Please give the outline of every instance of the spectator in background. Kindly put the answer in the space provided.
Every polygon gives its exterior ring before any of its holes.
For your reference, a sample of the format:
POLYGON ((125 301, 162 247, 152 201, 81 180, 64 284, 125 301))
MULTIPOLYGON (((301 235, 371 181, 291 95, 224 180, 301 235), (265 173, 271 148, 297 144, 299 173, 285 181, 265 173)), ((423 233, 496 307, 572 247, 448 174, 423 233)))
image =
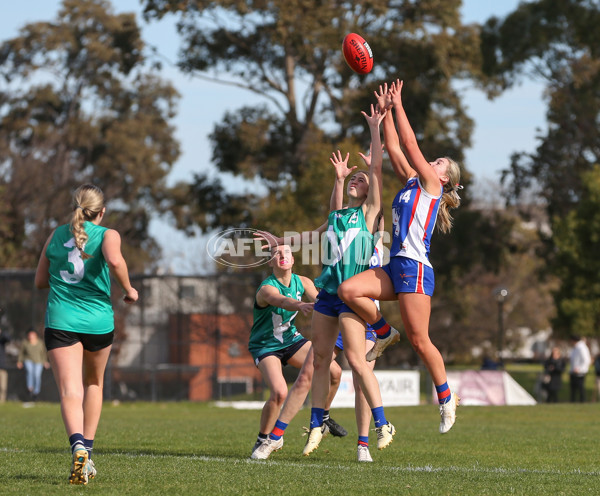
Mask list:
POLYGON ((557 347, 553 347, 550 355, 544 363, 543 386, 547 393, 547 403, 554 403, 558 402, 558 394, 562 386, 562 374, 565 368, 565 360, 562 358, 560 349, 557 347))
POLYGON ((593 400, 597 402, 600 398, 600 353, 598 353, 595 358, 593 365, 595 370, 595 381, 594 396, 593 400))
POLYGON ((577 335, 571 335, 570 339, 573 346, 570 355, 570 401, 575 402, 577 397, 579 402, 585 402, 585 378, 591 364, 591 356, 590 351, 584 339, 577 335))
POLYGON ((7 361, 5 349, 6 343, 10 341, 10 338, 0 329, 0 403, 4 403, 6 400, 7 394, 8 374, 6 369, 7 367, 7 361))
POLYGON ((481 370, 498 370, 499 363, 495 362, 486 352, 483 357, 482 361, 481 370))
POLYGON ((26 384, 30 400, 35 401, 40 393, 41 389, 41 383, 43 368, 49 368, 46 350, 44 343, 40 340, 37 332, 31 327, 27 332, 26 338, 23 340, 17 360, 17 368, 21 369, 25 368, 26 376, 26 384))

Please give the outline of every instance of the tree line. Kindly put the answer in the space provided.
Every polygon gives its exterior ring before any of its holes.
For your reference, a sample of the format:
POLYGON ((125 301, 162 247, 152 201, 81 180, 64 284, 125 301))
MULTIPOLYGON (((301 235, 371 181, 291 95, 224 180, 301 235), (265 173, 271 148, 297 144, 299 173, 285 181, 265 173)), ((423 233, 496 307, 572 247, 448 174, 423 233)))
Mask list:
MULTIPOLYGON (((125 254, 135 271, 152 271, 160 257, 158 242, 147 233, 151 215, 169 215, 183 232, 251 226, 276 232, 316 228, 327 216, 332 178, 328 157, 337 148, 355 155, 369 146, 361 113, 373 100, 373 88, 398 76, 405 81, 406 107, 423 149, 436 156, 450 156, 463 164, 474 126, 455 83, 468 81, 493 98, 527 77, 544 81, 547 129, 539 131, 534 152, 515 151, 502 174, 504 209, 475 207, 470 190, 472 175, 463 166, 463 205, 455 213, 455 227, 449 235, 435 234, 431 254, 437 277, 431 328, 433 337, 449 359, 463 360, 475 343, 494 348, 497 330, 495 290, 504 285, 511 292, 504 308, 507 327, 553 328, 557 337, 573 332, 595 336, 600 325, 599 235, 600 147, 597 126, 600 108, 599 5, 591 0, 542 0, 523 2, 504 18, 492 18, 480 25, 461 22, 460 0, 322 2, 318 0, 257 1, 143 0, 144 21, 152 23, 169 16, 176 18, 181 45, 178 63, 181 72, 236 84, 255 94, 255 103, 224 114, 210 135, 212 162, 220 172, 260 182, 266 193, 233 193, 219 180, 198 172, 191 181, 167 186, 166 179, 180 152, 171 122, 178 100, 177 89, 161 78, 160 65, 142 40, 139 22, 133 14, 115 14, 108 0, 64 0, 55 20, 24 25, 17 36, 0 44, 0 209, 0 267, 34 267, 46 236, 63 221, 72 188, 86 180, 100 186, 110 200, 106 224, 118 226, 123 235, 125 254), (346 68, 339 45, 347 32, 360 32, 378 56, 373 72, 359 77, 346 68)), ((390 168, 385 169, 384 205, 389 205, 398 188, 390 168)), ((318 266, 298 266, 298 271, 316 277, 318 266)))

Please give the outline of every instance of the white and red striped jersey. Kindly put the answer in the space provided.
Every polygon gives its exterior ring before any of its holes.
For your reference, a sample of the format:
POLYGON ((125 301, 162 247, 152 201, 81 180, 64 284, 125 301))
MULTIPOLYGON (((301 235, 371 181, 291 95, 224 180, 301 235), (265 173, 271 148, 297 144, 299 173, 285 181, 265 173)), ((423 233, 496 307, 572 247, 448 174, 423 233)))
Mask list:
POLYGON ((404 188, 397 193, 392 205, 393 235, 390 256, 402 256, 413 259, 431 267, 429 259, 430 243, 438 212, 442 191, 441 183, 439 196, 431 196, 421 185, 417 177, 410 178, 404 188))

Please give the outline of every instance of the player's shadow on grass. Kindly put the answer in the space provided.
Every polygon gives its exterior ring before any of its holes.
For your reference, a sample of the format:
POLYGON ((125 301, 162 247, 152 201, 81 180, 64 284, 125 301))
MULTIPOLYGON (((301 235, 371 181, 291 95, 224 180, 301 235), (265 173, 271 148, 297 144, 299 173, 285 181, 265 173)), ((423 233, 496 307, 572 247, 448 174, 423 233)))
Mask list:
POLYGON ((45 485, 64 485, 64 477, 61 477, 54 475, 49 476, 48 474, 37 474, 25 473, 23 474, 19 474, 11 475, 6 477, 7 480, 12 480, 16 482, 21 481, 26 481, 29 483, 37 483, 45 485))
MULTIPOLYGON (((133 457, 137 456, 150 457, 168 457, 199 458, 205 457, 210 458, 228 458, 235 459, 244 457, 245 453, 234 453, 226 452, 220 453, 213 451, 201 452, 203 451, 188 452, 157 449, 149 449, 131 450, 104 448, 94 448, 94 455, 99 457, 104 455, 133 457)), ((69 447, 38 447, 25 450, 42 454, 64 455, 68 458, 70 455, 69 447)))
MULTIPOLYGON (((54 454, 65 455, 69 456, 70 455, 70 451, 68 446, 66 447, 43 447, 45 448, 39 447, 34 448, 30 450, 42 454, 54 454)), ((27 450, 25 451, 31 451, 27 450)))

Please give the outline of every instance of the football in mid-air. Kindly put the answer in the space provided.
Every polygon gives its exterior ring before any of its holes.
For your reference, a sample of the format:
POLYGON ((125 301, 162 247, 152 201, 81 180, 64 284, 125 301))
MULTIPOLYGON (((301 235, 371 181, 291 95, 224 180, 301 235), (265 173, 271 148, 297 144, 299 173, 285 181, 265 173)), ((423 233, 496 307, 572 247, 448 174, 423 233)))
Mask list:
POLYGON ((365 40, 359 35, 355 33, 346 34, 342 44, 343 55, 349 67, 358 74, 367 74, 373 69, 373 56, 371 48, 365 40))

